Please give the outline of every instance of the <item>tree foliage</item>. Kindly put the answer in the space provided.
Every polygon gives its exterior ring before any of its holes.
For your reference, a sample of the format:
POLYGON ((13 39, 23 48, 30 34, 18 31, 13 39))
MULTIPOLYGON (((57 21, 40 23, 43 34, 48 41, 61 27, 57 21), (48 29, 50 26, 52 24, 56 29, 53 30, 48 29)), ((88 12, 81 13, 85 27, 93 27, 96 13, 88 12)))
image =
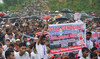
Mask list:
MULTIPOLYGON (((83 11, 96 11, 100 12, 100 0, 48 0, 50 1, 46 4, 47 6, 46 5, 47 9, 48 9, 52 11, 60 10, 64 8, 68 8, 73 10, 74 11, 80 11, 78 10, 83 11)), ((16 9, 21 8, 22 4, 24 4, 26 2, 30 2, 30 3, 34 0, 3 0, 4 4, 0 4, 0 11, 4 11, 5 9, 5 11, 10 10, 18 10, 16 9)), ((40 0, 40 1, 41 1, 42 0, 40 0)))
POLYGON ((60 10, 64 8, 68 8, 73 10, 76 11, 80 10, 81 11, 98 11, 99 13, 100 9, 100 0, 50 0, 48 3, 49 9, 53 10, 51 11, 56 11, 57 9, 60 10))
POLYGON ((34 0, 3 0, 4 3, 2 4, 0 4, 0 11, 9 10, 16 10, 16 9, 21 7, 23 3, 24 4, 26 2, 30 2, 34 0))

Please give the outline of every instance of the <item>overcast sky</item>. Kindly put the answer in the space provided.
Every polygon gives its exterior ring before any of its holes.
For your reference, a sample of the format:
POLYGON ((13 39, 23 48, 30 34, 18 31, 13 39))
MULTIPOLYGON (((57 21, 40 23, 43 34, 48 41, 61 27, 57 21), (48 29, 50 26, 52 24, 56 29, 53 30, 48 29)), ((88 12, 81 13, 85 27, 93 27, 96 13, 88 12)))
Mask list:
POLYGON ((2 2, 4 1, 0 0, 0 3, 4 3, 2 2))

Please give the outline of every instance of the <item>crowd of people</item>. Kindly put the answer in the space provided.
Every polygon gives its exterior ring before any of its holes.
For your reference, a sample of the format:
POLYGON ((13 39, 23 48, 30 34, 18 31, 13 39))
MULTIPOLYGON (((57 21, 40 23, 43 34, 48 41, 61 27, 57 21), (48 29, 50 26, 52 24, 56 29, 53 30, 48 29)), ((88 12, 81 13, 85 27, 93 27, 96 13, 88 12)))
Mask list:
MULTIPOLYGON (((57 59, 56 55, 52 55, 56 57, 52 57, 48 58, 48 54, 50 53, 50 41, 48 33, 48 24, 54 24, 65 23, 65 21, 55 21, 51 19, 47 20, 35 19, 27 20, 29 19, 15 19, 11 20, 7 18, 2 18, 1 16, 0 21, 0 59, 57 59)), ((87 27, 87 31, 90 31, 86 33, 86 47, 84 47, 80 50, 79 51, 78 55, 79 59, 100 59, 100 53, 98 53, 98 50, 95 45, 90 39, 92 34, 92 30, 94 32, 100 32, 100 20, 96 20, 96 21, 84 19, 85 20, 81 20, 86 23, 87 27)), ((64 54, 61 58, 60 56, 59 59, 76 59, 74 54, 72 53, 68 53, 70 54, 66 56, 64 54)), ((67 20, 66 23, 72 23, 76 21, 73 21, 67 20)))

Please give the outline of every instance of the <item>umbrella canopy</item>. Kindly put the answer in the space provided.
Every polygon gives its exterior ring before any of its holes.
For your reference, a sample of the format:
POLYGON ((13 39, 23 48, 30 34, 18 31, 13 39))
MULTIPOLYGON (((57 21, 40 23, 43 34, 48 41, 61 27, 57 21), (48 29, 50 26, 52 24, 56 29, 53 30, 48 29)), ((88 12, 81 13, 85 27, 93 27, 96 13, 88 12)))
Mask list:
POLYGON ((49 19, 53 17, 50 16, 43 16, 42 19, 49 19))
POLYGON ((32 18, 37 18, 37 15, 31 15, 32 18))
POLYGON ((16 19, 20 19, 20 17, 12 17, 9 19, 13 20, 16 19))
POLYGON ((51 17, 58 16, 55 14, 50 14, 51 17))
POLYGON ((5 15, 6 14, 1 12, 0 15, 1 17, 5 15))
POLYGON ((18 14, 11 14, 11 17, 18 17, 18 14))
POLYGON ((1 18, 10 18, 10 16, 9 15, 5 15, 1 18))
POLYGON ((90 18, 91 16, 86 13, 81 13, 81 17, 85 17, 90 18))
POLYGON ((38 15, 31 15, 31 17, 35 19, 38 18, 39 20, 40 16, 38 15))
POLYGON ((20 16, 23 17, 28 16, 25 14, 23 15, 20 16))
POLYGON ((71 13, 72 11, 72 10, 65 8, 63 9, 59 12, 67 13, 71 13))
POLYGON ((30 16, 25 16, 27 17, 23 17, 23 19, 29 19, 33 17, 30 16))
POLYGON ((64 21, 69 19, 65 17, 64 17, 60 17, 55 20, 57 21, 64 21))
POLYGON ((64 14, 63 17, 72 18, 74 18, 74 15, 71 13, 66 13, 68 14, 64 14))

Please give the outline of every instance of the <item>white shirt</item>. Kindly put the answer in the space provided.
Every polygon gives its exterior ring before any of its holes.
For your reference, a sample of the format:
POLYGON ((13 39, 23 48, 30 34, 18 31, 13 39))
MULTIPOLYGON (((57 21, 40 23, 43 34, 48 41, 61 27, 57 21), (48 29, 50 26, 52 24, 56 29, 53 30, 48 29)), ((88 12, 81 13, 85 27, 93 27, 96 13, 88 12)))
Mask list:
POLYGON ((11 33, 13 34, 13 38, 15 39, 15 33, 11 33))
POLYGON ((38 55, 38 59, 42 59, 41 58, 47 59, 47 52, 46 45, 44 45, 38 44, 40 45, 36 44, 36 49, 38 54, 36 55, 38 55))
POLYGON ((4 51, 7 51, 9 47, 6 46, 8 45, 4 45, 3 47, 4 51))
POLYGON ((24 52, 26 53, 21 56, 20 57, 19 52, 16 52, 15 55, 15 59, 30 59, 28 52, 24 52))
POLYGON ((38 59, 37 53, 36 55, 34 52, 33 52, 31 52, 31 59, 38 59))
MULTIPOLYGON (((93 43, 90 39, 89 42, 87 39, 86 42, 87 40, 86 45, 88 45, 88 49, 92 49, 93 47, 93 43)), ((82 57, 82 50, 80 48, 78 55, 80 57, 82 57)), ((89 58, 89 55, 88 56, 89 58)))
POLYGON ((6 57, 5 56, 5 51, 2 51, 2 56, 6 57))
POLYGON ((91 59, 89 57, 83 58, 85 57, 81 57, 78 59, 91 59))
POLYGON ((100 56, 98 56, 98 59, 100 59, 100 56))
POLYGON ((90 40, 86 40, 86 45, 88 49, 92 49, 93 47, 93 42, 90 40))
POLYGON ((10 41, 11 43, 15 43, 16 41, 13 37, 10 41))
POLYGON ((5 36, 5 40, 8 39, 9 39, 9 35, 7 33, 5 36))

